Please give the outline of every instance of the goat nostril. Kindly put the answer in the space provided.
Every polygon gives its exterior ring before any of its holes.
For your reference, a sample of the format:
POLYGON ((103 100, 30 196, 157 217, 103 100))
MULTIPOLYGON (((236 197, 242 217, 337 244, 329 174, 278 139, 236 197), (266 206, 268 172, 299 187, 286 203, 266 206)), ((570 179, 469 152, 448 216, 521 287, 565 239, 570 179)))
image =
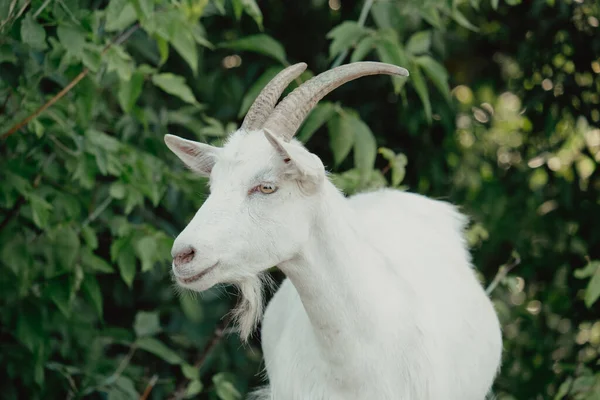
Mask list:
POLYGON ((192 261, 195 255, 195 250, 192 248, 188 248, 176 254, 173 260, 175 266, 177 267, 188 263, 192 261))

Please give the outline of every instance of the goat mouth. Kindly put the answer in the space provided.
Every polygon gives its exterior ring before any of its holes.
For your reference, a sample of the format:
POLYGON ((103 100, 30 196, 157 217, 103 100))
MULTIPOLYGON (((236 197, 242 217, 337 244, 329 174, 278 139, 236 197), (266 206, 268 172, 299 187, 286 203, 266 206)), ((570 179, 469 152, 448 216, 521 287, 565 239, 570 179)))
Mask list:
POLYGON ((199 280, 203 277, 208 273, 213 270, 217 267, 218 263, 217 263, 212 266, 197 274, 190 277, 183 278, 178 276, 178 280, 185 284, 190 284, 199 280))

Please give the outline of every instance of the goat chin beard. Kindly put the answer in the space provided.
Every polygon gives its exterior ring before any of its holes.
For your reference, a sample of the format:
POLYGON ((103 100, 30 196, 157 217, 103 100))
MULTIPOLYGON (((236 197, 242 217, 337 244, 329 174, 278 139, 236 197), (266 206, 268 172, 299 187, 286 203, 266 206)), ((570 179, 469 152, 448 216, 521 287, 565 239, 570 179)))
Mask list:
MULTIPOLYGON (((231 311, 228 316, 234 323, 235 329, 243 342, 247 342, 251 335, 255 330, 262 317, 264 309, 264 298, 265 290, 271 290, 275 287, 275 283, 267 273, 260 273, 254 276, 247 276, 239 280, 233 284, 237 287, 239 294, 239 298, 237 304, 231 311)), ((182 292, 186 290, 198 293, 209 289, 215 285, 207 283, 199 287, 199 282, 194 282, 190 284, 182 284, 174 275, 173 278, 177 283, 175 289, 182 292)))
POLYGON ((265 289, 270 289, 274 287, 274 282, 267 273, 261 273, 253 277, 248 277, 235 284, 239 291, 240 297, 236 306, 230 314, 237 328, 238 334, 243 342, 247 342, 251 335, 255 330, 262 317, 264 309, 264 299, 265 289))

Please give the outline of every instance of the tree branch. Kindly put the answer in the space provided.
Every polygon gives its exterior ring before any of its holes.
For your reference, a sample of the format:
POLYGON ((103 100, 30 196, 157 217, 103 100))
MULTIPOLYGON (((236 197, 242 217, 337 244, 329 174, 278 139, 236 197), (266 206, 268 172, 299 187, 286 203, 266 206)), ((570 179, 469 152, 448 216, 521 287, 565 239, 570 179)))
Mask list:
MULTIPOLYGON (((216 326, 211 337, 199 355, 197 361, 194 363, 194 367, 197 368, 201 367, 205 362, 211 352, 221 340, 225 334, 225 330, 227 325, 231 322, 232 318, 229 314, 221 320, 216 326)), ((178 400, 182 399, 185 394, 187 383, 187 379, 179 384, 173 395, 169 400, 178 400)))
POLYGON ((514 260, 512 262, 502 265, 499 269, 496 275, 490 284, 486 289, 486 294, 489 296, 498 285, 507 275, 510 271, 521 263, 521 259, 519 255, 514 251, 512 256, 514 260))
MULTIPOLYGON (((375 0, 365 0, 361 13, 357 22, 360 27, 363 27, 365 23, 370 10, 375 0)), ((341 64, 348 54, 348 49, 345 49, 336 59, 330 68, 335 68, 341 64)))
MULTIPOLYGON (((0 137, 5 139, 21 129, 47 109, 50 107, 63 97, 76 85, 85 77, 87 76, 90 71, 86 66, 69 84, 47 102, 27 117, 13 126, 0 137)), ((101 56, 105 55, 108 50, 114 45, 119 45, 125 41, 136 31, 141 27, 138 22, 130 28, 119 35, 115 39, 105 46, 101 54, 101 56)))

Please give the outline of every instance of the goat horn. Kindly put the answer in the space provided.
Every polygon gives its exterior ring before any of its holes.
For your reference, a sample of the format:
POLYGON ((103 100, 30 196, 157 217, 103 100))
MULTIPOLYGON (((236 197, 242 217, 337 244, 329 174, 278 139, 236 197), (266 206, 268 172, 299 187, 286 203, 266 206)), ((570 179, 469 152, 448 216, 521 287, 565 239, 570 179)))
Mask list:
POLYGON ((302 73, 307 67, 307 63, 298 63, 284 69, 275 76, 262 90, 257 97, 244 118, 241 128, 247 131, 260 129, 267 119, 273 110, 279 98, 288 85, 302 73))
POLYGON ((326 95, 345 83, 363 76, 381 74, 405 76, 410 75, 406 69, 391 64, 376 62, 356 62, 337 67, 317 75, 297 88, 280 102, 264 124, 263 129, 267 129, 289 142, 314 106, 326 95))

